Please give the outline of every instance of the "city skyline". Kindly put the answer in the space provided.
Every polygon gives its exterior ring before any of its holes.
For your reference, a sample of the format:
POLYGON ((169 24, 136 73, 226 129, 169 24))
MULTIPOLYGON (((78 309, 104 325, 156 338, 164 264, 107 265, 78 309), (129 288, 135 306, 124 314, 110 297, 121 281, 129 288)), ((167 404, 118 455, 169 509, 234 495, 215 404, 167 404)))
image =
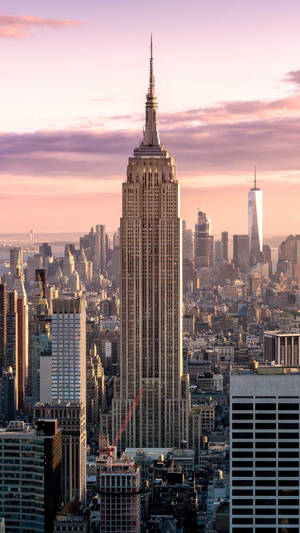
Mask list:
MULTIPOLYGON (((212 219, 214 234, 226 229, 231 233, 246 232, 247 224, 246 208, 253 163, 257 163, 260 187, 264 192, 264 234, 292 233, 297 221, 297 193, 300 187, 298 146, 299 78, 295 21, 300 8, 289 6, 295 16, 285 14, 283 2, 278 0, 270 18, 266 1, 259 4, 246 2, 240 7, 231 2, 225 6, 216 1, 201 10, 195 1, 189 1, 190 12, 177 2, 172 3, 172 31, 164 32, 164 22, 169 7, 158 24, 153 13, 130 37, 125 35, 126 22, 133 14, 136 2, 131 2, 125 10, 117 1, 100 9, 94 1, 88 1, 83 8, 67 2, 43 6, 31 0, 23 12, 22 2, 4 3, 5 15, 0 13, 0 34, 5 67, 2 92, 1 217, 2 231, 46 231, 50 226, 57 231, 83 230, 99 220, 99 209, 109 231, 118 227, 121 213, 121 184, 125 171, 124 160, 132 145, 138 146, 141 136, 143 82, 146 78, 145 60, 149 33, 154 30, 154 55, 157 63, 160 128, 162 142, 175 154, 182 188, 182 215, 190 228, 194 225, 198 207, 212 219), (282 221, 274 217, 274 211, 281 210, 283 201, 289 204, 289 216, 282 221), (179 28, 183 17, 186 24, 182 30, 183 39, 177 42, 173 30, 179 28), (275 39, 281 30, 284 25, 284 46, 275 39), (213 15, 217 6, 223 23, 217 23, 213 15), (241 30, 244 31, 241 52, 236 53, 237 42, 241 45, 241 30), (141 76, 127 75, 136 68, 140 70, 141 76), (203 16, 197 21, 202 33, 200 38, 196 22, 198 14, 203 16), (22 95, 17 89, 22 79, 22 95), (265 54, 258 54, 259 47, 263 47, 265 54), (228 16, 233 18, 227 29, 228 16), (261 27, 268 20, 267 28, 261 27)), ((143 18, 144 3, 136 19, 143 18)))

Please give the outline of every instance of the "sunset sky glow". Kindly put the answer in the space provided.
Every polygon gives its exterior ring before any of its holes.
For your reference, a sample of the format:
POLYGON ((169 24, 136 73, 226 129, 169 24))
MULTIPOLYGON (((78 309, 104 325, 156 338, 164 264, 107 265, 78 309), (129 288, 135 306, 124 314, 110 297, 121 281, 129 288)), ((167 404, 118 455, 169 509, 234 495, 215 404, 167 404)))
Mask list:
POLYGON ((213 232, 247 233, 247 192, 251 183, 253 164, 258 166, 258 186, 264 190, 264 234, 269 235, 299 233, 300 154, 300 3, 296 0, 213 0, 206 2, 195 0, 152 0, 150 9, 146 0, 84 0, 56 0, 42 2, 35 0, 3 0, 0 7, 1 114, 0 149, 0 232, 86 231, 94 224, 106 224, 108 231, 118 228, 121 211, 121 184, 124 179, 128 157, 141 140, 144 117, 144 104, 148 81, 149 36, 153 32, 156 85, 159 107, 160 138, 175 159, 182 197, 182 214, 190 228, 195 223, 197 207, 203 209, 212 220, 213 232))

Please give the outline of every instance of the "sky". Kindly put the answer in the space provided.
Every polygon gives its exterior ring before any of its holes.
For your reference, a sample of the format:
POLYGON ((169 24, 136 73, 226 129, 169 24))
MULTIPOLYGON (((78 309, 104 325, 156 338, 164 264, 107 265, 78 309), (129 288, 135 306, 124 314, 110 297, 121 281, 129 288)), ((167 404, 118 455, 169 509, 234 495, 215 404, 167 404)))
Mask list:
POLYGON ((1 76, 0 95, 0 232, 48 232, 85 231, 95 224, 106 224, 109 232, 118 227, 121 214, 121 188, 126 175, 127 160, 142 138, 145 96, 148 82, 149 42, 151 31, 154 39, 154 63, 158 101, 160 138, 176 160, 178 179, 181 185, 181 213, 189 228, 195 224, 198 208, 206 212, 211 219, 213 232, 218 236, 223 229, 233 233, 247 233, 247 192, 252 184, 253 166, 257 166, 258 185, 264 191, 264 232, 266 236, 299 233, 300 157, 300 6, 299 0, 179 0, 111 0, 107 2, 103 0, 2 0, 0 7, 0 54, 1 76))

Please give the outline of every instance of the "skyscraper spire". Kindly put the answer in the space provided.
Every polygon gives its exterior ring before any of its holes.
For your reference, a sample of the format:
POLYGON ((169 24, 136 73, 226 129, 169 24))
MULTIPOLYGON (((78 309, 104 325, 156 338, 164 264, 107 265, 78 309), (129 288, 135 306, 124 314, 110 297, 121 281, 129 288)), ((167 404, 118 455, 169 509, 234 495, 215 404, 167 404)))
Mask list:
POLYGON ((250 252, 250 265, 252 266, 262 261, 263 239, 263 231, 262 227, 263 221, 263 202, 262 191, 257 186, 257 182, 256 163, 254 166, 253 186, 248 193, 248 229, 250 252))
POLYGON ((152 94, 150 95, 155 96, 155 78, 153 72, 153 45, 152 34, 151 32, 150 47, 150 67, 149 86, 149 94, 152 94))
POLYGON ((155 80, 153 66, 153 44, 152 35, 151 33, 150 46, 150 64, 149 87, 148 92, 146 96, 146 112, 144 134, 143 145, 153 147, 160 147, 160 142, 157 125, 157 99, 155 93, 155 80))

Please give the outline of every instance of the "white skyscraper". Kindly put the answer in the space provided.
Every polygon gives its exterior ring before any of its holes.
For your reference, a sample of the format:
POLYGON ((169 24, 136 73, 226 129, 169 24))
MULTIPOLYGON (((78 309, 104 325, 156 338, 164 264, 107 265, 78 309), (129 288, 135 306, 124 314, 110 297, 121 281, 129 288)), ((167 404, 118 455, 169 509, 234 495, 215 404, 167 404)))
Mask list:
POLYGON ((250 259, 250 264, 253 265, 261 261, 261 256, 263 249, 263 192, 257 187, 256 180, 256 170, 255 168, 254 177, 254 185, 251 189, 248 194, 248 233, 249 237, 250 259))
MULTIPOLYGON (((85 405, 86 401, 86 316, 85 301, 81 298, 60 298, 53 301, 52 328, 52 345, 51 368, 51 402, 68 401, 78 401, 85 405)), ((41 396, 41 401, 47 401, 47 399, 41 396)))

